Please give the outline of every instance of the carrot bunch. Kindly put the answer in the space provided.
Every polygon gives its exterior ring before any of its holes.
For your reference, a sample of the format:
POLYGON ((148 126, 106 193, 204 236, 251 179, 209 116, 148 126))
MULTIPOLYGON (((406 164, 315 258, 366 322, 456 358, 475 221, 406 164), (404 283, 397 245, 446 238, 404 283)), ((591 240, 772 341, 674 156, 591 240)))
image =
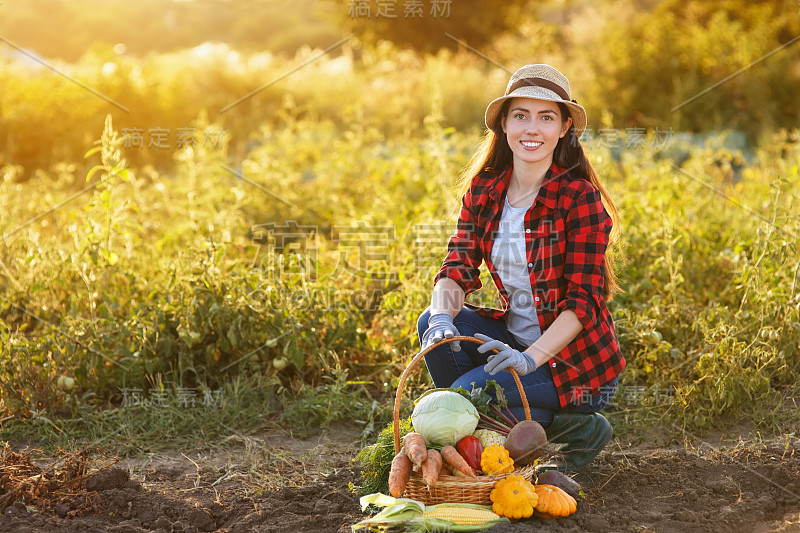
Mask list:
POLYGON ((419 471, 429 491, 435 487, 437 481, 443 470, 443 465, 447 466, 447 471, 459 472, 465 476, 476 477, 476 473, 469 465, 462 455, 452 446, 444 446, 440 452, 434 449, 428 449, 424 439, 420 433, 410 432, 403 439, 403 448, 392 460, 389 477, 389 490, 392 496, 399 497, 404 493, 412 471, 419 471))

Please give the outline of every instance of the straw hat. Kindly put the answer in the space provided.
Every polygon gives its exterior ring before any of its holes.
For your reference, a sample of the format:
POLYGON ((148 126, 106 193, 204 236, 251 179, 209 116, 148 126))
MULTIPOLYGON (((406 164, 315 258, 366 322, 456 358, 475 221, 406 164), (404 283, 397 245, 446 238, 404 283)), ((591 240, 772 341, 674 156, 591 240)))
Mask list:
POLYGON ((504 96, 493 100, 488 106, 485 113, 485 124, 491 129, 497 118, 504 101, 511 98, 523 97, 563 103, 569 108, 572 118, 576 137, 580 138, 586 127, 586 113, 584 108, 571 99, 570 89, 568 79, 553 67, 543 64, 535 64, 522 67, 514 73, 508 83, 504 96))

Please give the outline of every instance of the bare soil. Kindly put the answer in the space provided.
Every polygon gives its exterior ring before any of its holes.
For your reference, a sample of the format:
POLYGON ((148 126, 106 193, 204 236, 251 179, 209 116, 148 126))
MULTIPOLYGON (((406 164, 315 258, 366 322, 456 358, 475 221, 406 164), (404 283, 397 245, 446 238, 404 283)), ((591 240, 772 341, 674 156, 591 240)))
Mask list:
MULTIPOLYGON (((359 447, 357 428, 350 426, 334 426, 310 438, 299 439, 277 431, 250 438, 237 438, 228 443, 232 451, 201 454, 189 451, 125 460, 84 480, 82 489, 46 505, 18 500, 4 510, 0 522, 1 532, 74 532, 101 531, 119 533, 168 532, 350 532, 352 524, 362 518, 357 498, 348 485, 359 482, 359 472, 352 459, 359 447)), ((587 494, 572 517, 558 520, 531 519, 495 527, 491 531, 517 533, 526 531, 565 532, 754 532, 800 532, 800 440, 711 448, 711 446, 658 448, 615 440, 578 479, 587 494)))

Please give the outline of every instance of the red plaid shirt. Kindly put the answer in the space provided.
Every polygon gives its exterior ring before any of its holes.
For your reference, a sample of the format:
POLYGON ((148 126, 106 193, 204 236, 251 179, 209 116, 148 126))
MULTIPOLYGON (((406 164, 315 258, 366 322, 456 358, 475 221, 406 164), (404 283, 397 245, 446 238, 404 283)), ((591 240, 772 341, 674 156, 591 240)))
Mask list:
MULTIPOLYGON (((572 342, 548 362, 563 409, 569 404, 580 405, 603 391, 603 387, 615 378, 625 366, 610 313, 602 296, 605 264, 604 256, 613 222, 603 206, 600 193, 589 181, 573 177, 553 164, 549 170, 533 205, 525 215, 525 233, 530 279, 540 328, 544 332, 564 309, 572 309, 585 327, 572 342)), ((495 318, 506 318, 510 301, 491 259, 491 252, 510 180, 511 167, 501 172, 482 172, 472 180, 470 188, 464 196, 456 230, 449 240, 447 256, 433 283, 444 277, 452 278, 468 295, 481 287, 479 267, 485 261, 500 295, 502 310, 467 305, 482 315, 495 318)))

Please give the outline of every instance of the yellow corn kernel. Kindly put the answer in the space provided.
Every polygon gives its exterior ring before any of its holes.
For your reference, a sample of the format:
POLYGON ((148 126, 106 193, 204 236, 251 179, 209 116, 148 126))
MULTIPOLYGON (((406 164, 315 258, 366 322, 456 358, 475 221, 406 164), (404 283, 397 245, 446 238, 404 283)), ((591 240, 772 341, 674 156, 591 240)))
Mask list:
POLYGON ((492 511, 488 506, 484 506, 468 504, 445 503, 432 506, 427 506, 423 516, 425 518, 433 518, 447 520, 458 525, 481 525, 502 519, 501 517, 492 511))

